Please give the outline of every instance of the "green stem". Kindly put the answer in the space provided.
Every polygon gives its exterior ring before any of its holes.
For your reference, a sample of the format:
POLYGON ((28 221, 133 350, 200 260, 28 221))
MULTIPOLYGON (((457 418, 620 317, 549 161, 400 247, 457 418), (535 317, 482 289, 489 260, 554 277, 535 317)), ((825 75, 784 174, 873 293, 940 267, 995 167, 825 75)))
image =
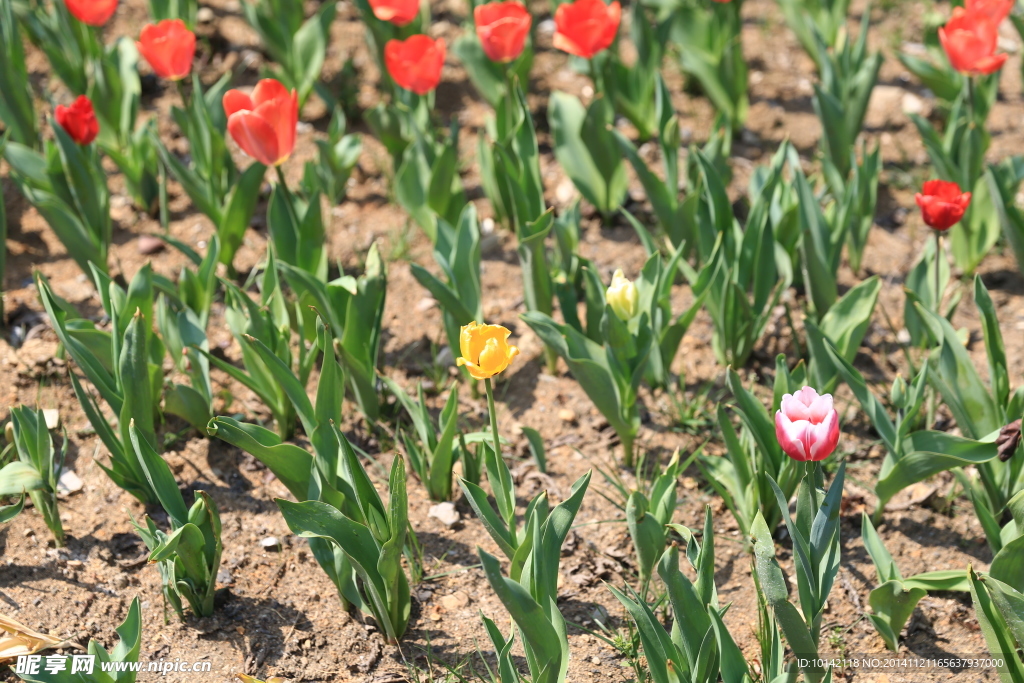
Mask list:
POLYGON ((279 164, 275 169, 279 183, 285 198, 290 216, 294 223, 294 227, 297 231, 300 226, 300 222, 298 216, 293 195, 288 187, 282 168, 279 164))
POLYGON ((943 240, 941 231, 935 230, 935 271, 934 282, 935 288, 934 292, 935 300, 935 314, 941 316, 941 305, 942 297, 940 277, 940 271, 941 259, 944 258, 943 249, 943 240))
POLYGON ((629 434, 619 434, 623 449, 623 466, 626 468, 632 468, 634 464, 634 447, 635 435, 629 434))
POLYGON ((493 440, 494 453, 499 460, 502 456, 495 404, 492 385, 490 378, 485 378, 484 382, 493 440))
POLYGON ((966 103, 968 118, 968 126, 972 128, 975 124, 974 89, 974 76, 966 76, 966 103))
POLYGON ((45 491, 34 491, 29 493, 34 506, 40 511, 45 523, 53 535, 55 543, 55 547, 60 548, 65 547, 65 535, 60 518, 55 495, 45 491))

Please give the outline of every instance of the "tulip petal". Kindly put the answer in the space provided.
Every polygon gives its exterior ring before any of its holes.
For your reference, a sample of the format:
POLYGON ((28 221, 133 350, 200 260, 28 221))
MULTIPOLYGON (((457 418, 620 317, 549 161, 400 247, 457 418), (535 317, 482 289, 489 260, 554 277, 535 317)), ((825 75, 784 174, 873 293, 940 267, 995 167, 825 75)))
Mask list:
POLYGON ((234 114, 239 111, 248 111, 252 110, 256 107, 249 95, 236 89, 233 89, 226 92, 222 100, 222 104, 226 117, 230 118, 234 114))
POLYGON ((239 146, 246 154, 266 165, 271 166, 277 162, 280 156, 276 131, 266 120, 252 112, 244 111, 238 111, 230 116, 228 120, 228 131, 239 146))

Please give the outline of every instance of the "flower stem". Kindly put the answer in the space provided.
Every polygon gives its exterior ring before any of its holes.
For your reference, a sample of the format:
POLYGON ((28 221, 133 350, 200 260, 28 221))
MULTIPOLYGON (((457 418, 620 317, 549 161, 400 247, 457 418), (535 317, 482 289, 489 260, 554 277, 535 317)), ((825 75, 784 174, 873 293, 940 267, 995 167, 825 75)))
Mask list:
POLYGON ((501 449, 495 404, 492 385, 490 377, 483 380, 484 381, 493 440, 494 451, 497 458, 501 458, 501 449))
POLYGON ((294 198, 288 187, 282 168, 279 164, 275 169, 279 184, 284 195, 290 216, 294 223, 294 229, 299 230, 300 223, 295 205, 294 198))
POLYGON ((941 259, 944 258, 943 249, 943 237, 941 231, 935 230, 935 273, 934 280, 935 290, 934 294, 935 298, 935 313, 941 317, 941 309, 942 293, 940 290, 940 269, 941 259))

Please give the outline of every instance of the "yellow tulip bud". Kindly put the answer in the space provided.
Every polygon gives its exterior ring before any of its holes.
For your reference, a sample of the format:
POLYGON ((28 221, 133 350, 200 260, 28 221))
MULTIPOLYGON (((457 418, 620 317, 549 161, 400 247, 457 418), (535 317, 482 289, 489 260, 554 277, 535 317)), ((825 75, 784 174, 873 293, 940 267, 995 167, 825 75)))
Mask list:
POLYGON ((465 366, 473 378, 480 380, 486 379, 505 370, 519 351, 517 347, 508 344, 508 338, 512 332, 503 326, 480 324, 475 321, 462 327, 460 335, 460 350, 462 355, 456 361, 458 366, 465 366))
POLYGON ((635 284, 625 277, 622 270, 618 269, 614 273, 611 284, 608 288, 606 294, 607 301, 618 318, 623 321, 628 321, 636 315, 639 302, 639 295, 635 284))

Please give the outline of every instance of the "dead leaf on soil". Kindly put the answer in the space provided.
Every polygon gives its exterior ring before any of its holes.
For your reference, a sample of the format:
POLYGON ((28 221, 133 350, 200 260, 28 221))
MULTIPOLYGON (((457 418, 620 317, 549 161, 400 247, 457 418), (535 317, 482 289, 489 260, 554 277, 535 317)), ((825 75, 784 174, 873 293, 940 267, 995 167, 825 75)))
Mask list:
POLYGON ((30 655, 45 649, 70 646, 81 648, 78 644, 63 640, 50 635, 35 631, 27 627, 6 615, 0 614, 0 630, 4 631, 0 639, 0 662, 10 661, 22 655, 30 655))

